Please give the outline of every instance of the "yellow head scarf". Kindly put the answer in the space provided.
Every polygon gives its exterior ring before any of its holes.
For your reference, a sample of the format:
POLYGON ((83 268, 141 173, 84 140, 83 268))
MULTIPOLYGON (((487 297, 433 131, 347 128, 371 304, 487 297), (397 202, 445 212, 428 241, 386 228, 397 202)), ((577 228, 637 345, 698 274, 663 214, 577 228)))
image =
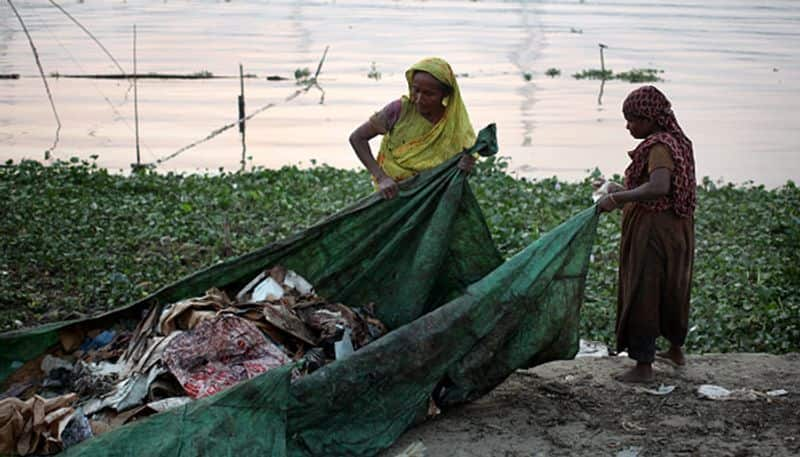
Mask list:
POLYGON ((388 175, 397 180, 401 180, 438 165, 474 144, 476 137, 461 96, 455 75, 447 62, 439 58, 426 58, 409 68, 406 72, 410 95, 402 97, 402 108, 400 117, 390 132, 385 133, 378 155, 378 162, 388 175), (415 71, 427 72, 452 89, 451 93, 443 102, 446 106, 443 116, 434 126, 419 113, 410 97, 413 78, 415 71))

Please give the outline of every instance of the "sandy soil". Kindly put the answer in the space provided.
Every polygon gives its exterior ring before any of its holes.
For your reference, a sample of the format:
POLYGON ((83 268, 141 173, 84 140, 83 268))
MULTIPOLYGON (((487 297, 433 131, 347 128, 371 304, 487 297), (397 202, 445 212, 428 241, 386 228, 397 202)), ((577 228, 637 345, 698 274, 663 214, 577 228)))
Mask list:
POLYGON ((394 457, 414 442, 422 441, 427 449, 427 456, 657 456, 800 456, 800 353, 780 356, 765 354, 714 354, 689 356, 687 366, 679 369, 656 362, 657 380, 651 385, 639 386, 624 384, 614 380, 613 375, 630 366, 631 360, 619 357, 587 358, 556 362, 517 372, 484 398, 445 412, 406 432, 394 446, 380 455, 394 457), (776 398, 757 394, 755 399, 710 400, 698 397, 697 388, 704 384, 714 384, 730 389, 752 389, 760 393, 781 388, 789 392, 776 398), (657 389, 661 384, 676 387, 670 394, 660 396, 644 392, 644 388, 657 389))

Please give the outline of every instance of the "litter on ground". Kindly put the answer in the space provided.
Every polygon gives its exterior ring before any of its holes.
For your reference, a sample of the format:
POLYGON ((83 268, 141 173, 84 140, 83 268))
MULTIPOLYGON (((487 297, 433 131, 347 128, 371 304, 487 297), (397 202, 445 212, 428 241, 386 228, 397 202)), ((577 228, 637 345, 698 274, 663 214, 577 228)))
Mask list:
POLYGON ((20 367, 0 399, 0 452, 24 455, 53 453, 139 418, 181 406, 195 399, 210 396, 277 367, 294 364, 293 380, 332 361, 346 357, 386 332, 386 327, 375 317, 371 307, 352 309, 341 303, 330 303, 314 294, 313 286, 296 272, 276 266, 260 273, 231 299, 226 291, 211 288, 205 295, 162 306, 152 306, 139 322, 129 322, 126 328, 100 329, 65 328, 60 334, 60 342, 55 353, 49 353, 20 367))

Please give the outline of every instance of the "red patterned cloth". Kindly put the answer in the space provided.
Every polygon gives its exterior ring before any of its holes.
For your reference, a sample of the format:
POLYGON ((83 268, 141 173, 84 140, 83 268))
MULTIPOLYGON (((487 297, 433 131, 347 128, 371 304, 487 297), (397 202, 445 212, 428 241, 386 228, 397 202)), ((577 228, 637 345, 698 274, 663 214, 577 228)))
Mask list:
POLYGON ((290 362, 290 358, 278 347, 267 339, 251 321, 231 315, 221 315, 215 318, 202 321, 194 330, 186 332, 174 338, 164 352, 162 359, 181 384, 191 398, 200 398, 212 395, 240 382, 254 377, 271 369, 290 362))
POLYGON ((693 215, 696 204, 696 185, 695 168, 692 143, 681 129, 671 108, 671 104, 664 94, 653 86, 643 86, 630 93, 623 103, 623 112, 626 117, 641 117, 653 120, 664 130, 650 135, 639 144, 635 150, 629 152, 632 161, 625 172, 625 185, 627 189, 633 189, 647 182, 649 178, 647 167, 650 148, 659 142, 670 150, 675 167, 671 174, 671 193, 656 200, 634 203, 650 211, 663 211, 671 208, 679 217, 689 217, 693 215))

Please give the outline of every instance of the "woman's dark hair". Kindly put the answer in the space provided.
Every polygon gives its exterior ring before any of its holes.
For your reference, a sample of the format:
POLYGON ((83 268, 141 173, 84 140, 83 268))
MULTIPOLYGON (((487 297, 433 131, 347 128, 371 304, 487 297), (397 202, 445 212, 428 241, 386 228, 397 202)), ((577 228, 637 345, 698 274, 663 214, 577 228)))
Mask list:
POLYGON ((452 87, 445 83, 440 80, 430 73, 422 70, 414 70, 412 77, 418 73, 422 72, 428 74, 432 77, 438 82, 445 98, 451 95, 453 91, 452 87))
POLYGON ((442 89, 443 93, 445 97, 450 96, 452 93, 452 87, 440 81, 439 82, 439 83, 442 89))

